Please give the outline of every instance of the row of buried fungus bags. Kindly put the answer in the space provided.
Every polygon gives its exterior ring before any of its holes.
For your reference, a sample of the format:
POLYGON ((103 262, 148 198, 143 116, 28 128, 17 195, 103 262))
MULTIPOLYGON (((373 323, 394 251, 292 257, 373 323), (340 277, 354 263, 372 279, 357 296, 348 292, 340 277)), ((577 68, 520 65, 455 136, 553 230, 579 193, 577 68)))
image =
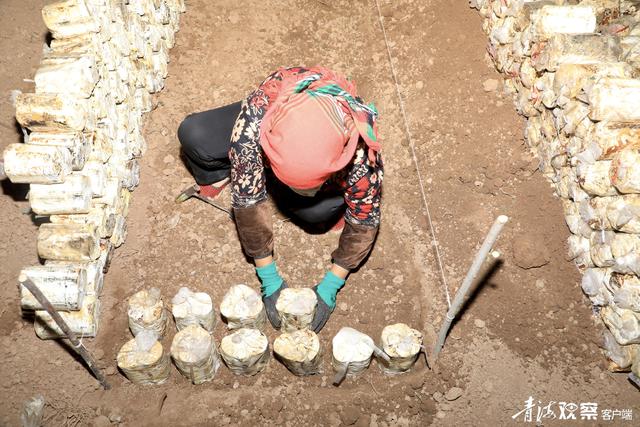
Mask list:
POLYGON ((566 221, 572 234, 568 240, 569 254, 583 274, 582 288, 594 305, 594 311, 605 324, 603 347, 612 371, 632 371, 640 377, 640 207, 640 53, 640 1, 587 0, 569 5, 562 1, 472 0, 471 6, 477 8, 484 19, 483 27, 489 38, 488 53, 497 69, 505 75, 505 90, 512 95, 518 112, 526 117, 525 142, 540 161, 540 170, 551 181, 556 194, 562 199, 566 221))
MULTIPOLYGON (((117 355, 118 367, 132 383, 146 385, 164 383, 170 375, 172 358, 179 372, 196 385, 212 380, 221 365, 221 358, 233 374, 251 376, 264 370, 270 358, 269 341, 263 332, 267 323, 265 309, 259 294, 245 285, 236 285, 231 287, 222 299, 220 313, 230 332, 217 345, 212 334, 218 320, 209 294, 181 288, 171 301, 171 310, 178 331, 174 336, 168 353, 159 341, 166 333, 170 320, 158 289, 141 290, 129 298, 128 305, 129 328, 135 337, 123 345, 117 355)), ((368 367, 374 355, 384 373, 391 375, 406 372, 412 367, 423 350, 421 333, 401 323, 384 327, 379 348, 368 335, 347 327, 342 328, 332 340, 332 365, 337 374, 333 384, 338 385, 345 376, 356 377, 368 367)), ((322 346, 317 335, 309 329, 317 304, 315 293, 310 288, 283 289, 275 306, 282 320, 281 333, 273 343, 274 356, 293 374, 303 376, 322 373, 322 346)))
MULTIPOLYGON (((43 57, 34 78, 35 93, 16 94, 16 118, 24 133, 24 143, 9 145, 4 152, 4 172, 13 183, 31 183, 28 197, 33 214, 49 218, 39 227, 37 239, 38 254, 45 264, 23 268, 20 279, 31 278, 77 335, 90 338, 97 334, 99 315, 99 297, 112 249, 124 243, 126 235, 126 218, 132 191, 139 181, 139 158, 145 150, 142 128, 143 115, 152 109, 151 94, 162 89, 167 75, 168 51, 173 45, 184 5, 183 0, 65 0, 46 5, 42 10, 42 17, 52 36, 50 44, 44 47, 43 57)), ((21 302, 23 310, 35 310, 35 331, 40 338, 57 338, 65 336, 52 318, 26 289, 21 286, 21 302)))

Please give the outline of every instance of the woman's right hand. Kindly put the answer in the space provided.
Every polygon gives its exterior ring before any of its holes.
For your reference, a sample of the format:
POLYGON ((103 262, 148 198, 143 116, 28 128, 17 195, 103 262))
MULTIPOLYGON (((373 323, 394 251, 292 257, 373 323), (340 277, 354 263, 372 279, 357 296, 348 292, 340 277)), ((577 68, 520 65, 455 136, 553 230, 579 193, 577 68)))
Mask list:
POLYGON ((263 303, 264 303, 267 316, 270 322, 275 329, 279 329, 281 325, 281 320, 276 307, 277 300, 280 294, 281 290, 287 287, 286 283, 279 274, 272 256, 265 257, 255 260, 256 268, 256 272, 262 284, 261 289, 263 303))

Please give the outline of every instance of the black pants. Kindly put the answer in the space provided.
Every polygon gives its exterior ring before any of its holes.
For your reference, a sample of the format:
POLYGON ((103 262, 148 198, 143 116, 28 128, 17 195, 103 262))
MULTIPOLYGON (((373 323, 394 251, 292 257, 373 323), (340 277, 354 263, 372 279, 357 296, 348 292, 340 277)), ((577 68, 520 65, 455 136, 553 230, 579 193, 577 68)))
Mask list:
MULTIPOLYGON (((191 114, 185 118, 178 128, 178 138, 181 144, 185 162, 199 185, 207 185, 221 180, 230 176, 230 163, 228 155, 232 130, 241 108, 241 103, 237 102, 226 106, 202 112, 191 114)), ((299 219, 302 224, 332 224, 344 213, 345 205, 342 194, 320 193, 313 197, 300 196, 278 180, 267 170, 267 188, 279 208, 295 220, 299 219)))

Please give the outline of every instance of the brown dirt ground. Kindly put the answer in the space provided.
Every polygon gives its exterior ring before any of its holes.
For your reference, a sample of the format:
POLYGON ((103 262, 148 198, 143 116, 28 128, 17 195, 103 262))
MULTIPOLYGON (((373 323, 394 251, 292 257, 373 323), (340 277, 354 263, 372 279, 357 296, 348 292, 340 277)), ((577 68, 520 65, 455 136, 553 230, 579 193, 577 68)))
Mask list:
MULTIPOLYGON (((129 336, 126 320, 126 298, 143 287, 159 286, 168 301, 182 285, 209 292, 217 303, 232 283, 258 284, 252 268, 242 255, 233 224, 219 212, 195 200, 176 206, 172 198, 192 180, 179 158, 176 130, 185 114, 238 101, 267 74, 280 65, 322 64, 354 77, 364 98, 379 106, 386 167, 383 222, 377 244, 367 264, 350 277, 339 297, 339 305, 320 338, 327 349, 337 329, 350 324, 377 339, 384 325, 403 321, 432 335, 443 319, 446 304, 407 140, 373 0, 346 1, 294 0, 249 2, 190 0, 171 56, 170 75, 144 130, 150 148, 143 160, 142 185, 134 192, 127 243, 117 251, 102 296, 101 329, 97 339, 84 341, 94 350, 115 388, 105 393, 62 343, 37 340, 30 323, 21 317, 16 281, 20 267, 37 262, 35 246, 36 228, 26 211, 25 188, 2 181, 0 241, 0 425, 17 425, 23 401, 38 393, 47 399, 46 425, 135 425, 508 425, 530 395, 541 401, 598 402, 600 409, 640 408, 640 397, 622 375, 607 373, 598 346, 598 331, 578 284, 580 275, 565 256, 567 233, 560 206, 522 143, 522 122, 509 101, 498 92, 484 92, 481 82, 498 76, 484 59, 485 40, 478 15, 463 2, 424 0, 382 1, 382 7, 418 157, 451 290, 457 287, 494 216, 505 213, 512 218, 498 244, 504 262, 491 273, 455 326, 435 370, 428 370, 422 360, 410 374, 392 378, 383 376, 374 364, 363 376, 336 389, 330 383, 329 351, 325 352, 325 374, 300 380, 273 359, 264 374, 240 379, 223 368, 211 383, 194 387, 174 370, 167 384, 146 388, 132 385, 115 370, 115 354, 129 336), (462 397, 450 402, 439 397, 453 386, 463 389, 462 397)), ((0 148, 20 140, 8 94, 13 89, 29 90, 39 59, 46 32, 40 18, 41 0, 1 0, 0 5, 0 148)), ((308 236, 278 215, 273 215, 279 266, 285 277, 294 286, 311 286, 322 277, 339 234, 308 236)), ((225 332, 219 325, 214 334, 218 341, 225 332)))

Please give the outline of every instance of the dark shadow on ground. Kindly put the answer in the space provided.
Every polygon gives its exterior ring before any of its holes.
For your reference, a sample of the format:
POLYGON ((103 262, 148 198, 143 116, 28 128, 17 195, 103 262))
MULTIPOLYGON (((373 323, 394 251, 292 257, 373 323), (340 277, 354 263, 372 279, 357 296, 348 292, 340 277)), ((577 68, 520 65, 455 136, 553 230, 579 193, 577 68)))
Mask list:
POLYGON ((477 296, 487 287, 494 289, 498 286, 495 284, 490 282, 491 279, 504 263, 502 259, 498 259, 491 262, 491 263, 486 269, 480 278, 475 281, 477 283, 462 305, 459 312, 451 325, 449 331, 451 331, 467 310, 471 308, 477 296))
POLYGON ((24 201, 29 191, 29 184, 14 184, 8 178, 0 181, 0 185, 2 189, 2 194, 6 195, 10 197, 15 201, 24 201))

